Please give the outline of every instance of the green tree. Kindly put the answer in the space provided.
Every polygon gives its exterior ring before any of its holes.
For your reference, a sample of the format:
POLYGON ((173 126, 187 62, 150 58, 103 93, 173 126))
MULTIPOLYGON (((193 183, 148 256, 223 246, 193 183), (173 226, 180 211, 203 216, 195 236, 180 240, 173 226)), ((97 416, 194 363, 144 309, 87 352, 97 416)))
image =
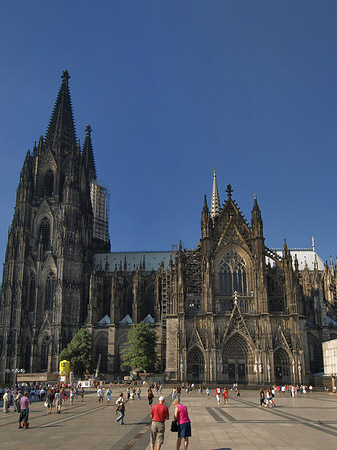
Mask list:
POLYGON ((123 369, 130 365, 132 370, 136 370, 150 372, 155 372, 159 360, 156 352, 157 340, 157 336, 155 331, 150 328, 150 324, 141 323, 132 325, 129 331, 125 349, 122 352, 121 358, 123 362, 122 367, 123 369))
POLYGON ((81 376, 85 373, 93 371, 92 350, 92 335, 88 331, 83 328, 81 328, 76 334, 66 348, 62 350, 59 356, 59 361, 66 360, 70 361, 70 368, 76 375, 81 376))

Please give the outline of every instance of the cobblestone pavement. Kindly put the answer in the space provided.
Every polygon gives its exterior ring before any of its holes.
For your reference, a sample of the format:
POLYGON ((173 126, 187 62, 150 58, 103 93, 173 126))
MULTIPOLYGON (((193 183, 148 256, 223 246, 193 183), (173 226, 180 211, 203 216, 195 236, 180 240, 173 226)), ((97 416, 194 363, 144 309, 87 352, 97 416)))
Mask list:
MULTIPOLYGON (((194 392, 190 395, 183 393, 181 400, 188 408, 192 424, 192 436, 188 450, 285 449, 337 449, 337 395, 319 392, 310 394, 300 395, 293 399, 288 394, 276 396, 276 408, 258 408, 258 391, 247 391, 241 390, 241 397, 237 398, 234 393, 230 392, 229 404, 217 406, 214 395, 208 398, 203 394, 194 392)), ((18 430, 18 414, 11 411, 7 414, 0 412, 0 436, 1 448, 50 449, 79 449, 150 450, 149 440, 150 410, 146 398, 146 389, 142 391, 142 401, 134 400, 127 403, 125 426, 115 424, 116 410, 115 405, 107 406, 105 398, 103 407, 98 405, 96 393, 92 392, 87 394, 83 403, 79 401, 72 406, 66 404, 60 415, 54 413, 48 416, 42 402, 35 402, 31 405, 30 420, 30 430, 18 430)), ((175 450, 177 434, 170 432, 170 421, 166 425, 165 441, 162 450, 175 450)), ((169 394, 171 390, 167 388, 163 393, 167 398, 166 404, 170 407, 170 415, 174 416, 169 394)), ((117 397, 120 389, 113 388, 113 402, 117 397)))

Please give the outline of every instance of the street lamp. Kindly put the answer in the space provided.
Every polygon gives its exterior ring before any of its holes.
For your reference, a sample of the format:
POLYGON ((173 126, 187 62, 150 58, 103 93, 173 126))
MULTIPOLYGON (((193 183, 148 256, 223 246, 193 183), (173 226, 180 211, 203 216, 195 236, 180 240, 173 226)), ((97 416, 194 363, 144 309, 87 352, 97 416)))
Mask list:
POLYGON ((25 373, 25 369, 20 369, 16 368, 10 369, 6 368, 8 369, 5 369, 5 373, 7 374, 12 373, 13 375, 13 383, 15 387, 17 379, 17 374, 20 373, 25 373))

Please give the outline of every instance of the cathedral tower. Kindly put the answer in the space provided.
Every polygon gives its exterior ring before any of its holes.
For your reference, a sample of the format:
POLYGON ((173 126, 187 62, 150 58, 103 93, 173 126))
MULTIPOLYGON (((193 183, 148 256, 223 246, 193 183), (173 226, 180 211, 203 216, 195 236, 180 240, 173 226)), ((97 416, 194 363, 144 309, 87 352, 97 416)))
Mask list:
POLYGON ((97 238, 94 246, 93 229, 94 217, 91 199, 91 185, 96 179, 96 174, 89 125, 82 153, 77 143, 69 87, 69 74, 64 70, 61 85, 45 138, 41 137, 33 152, 27 152, 20 176, 13 219, 9 234, 4 266, 1 302, 1 338, 3 350, 1 361, 1 373, 7 368, 22 368, 28 371, 57 371, 57 356, 86 321, 90 275, 92 268, 95 245, 110 249, 109 239, 105 237, 104 244, 97 238))

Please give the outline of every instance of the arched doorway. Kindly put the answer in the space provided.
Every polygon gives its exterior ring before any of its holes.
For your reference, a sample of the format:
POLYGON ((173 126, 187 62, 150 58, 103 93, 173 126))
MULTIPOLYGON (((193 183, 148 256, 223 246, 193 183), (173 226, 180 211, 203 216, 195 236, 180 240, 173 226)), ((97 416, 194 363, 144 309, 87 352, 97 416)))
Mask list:
POLYGON ((223 362, 224 372, 227 376, 228 382, 231 383, 237 382, 245 385, 248 381, 248 357, 249 353, 246 341, 240 335, 236 334, 228 340, 224 347, 223 354, 223 362))
POLYGON ((275 382, 279 384, 284 384, 289 383, 291 382, 290 371, 290 367, 289 358, 287 353, 284 349, 280 348, 274 353, 274 368, 275 382))
POLYGON ((199 348, 195 347, 189 352, 187 359, 187 374, 188 382, 195 382, 204 381, 205 366, 203 353, 199 348))

